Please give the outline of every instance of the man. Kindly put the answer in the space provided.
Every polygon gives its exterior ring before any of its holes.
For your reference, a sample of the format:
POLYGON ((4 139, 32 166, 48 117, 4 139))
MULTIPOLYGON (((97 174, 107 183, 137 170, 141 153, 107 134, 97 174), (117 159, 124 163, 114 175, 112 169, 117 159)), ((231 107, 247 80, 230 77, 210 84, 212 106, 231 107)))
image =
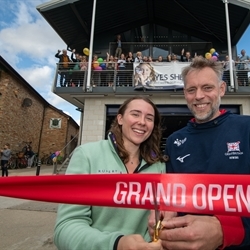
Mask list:
POLYGON ((244 86, 249 86, 248 79, 248 65, 250 58, 247 54, 246 56, 246 52, 243 48, 241 51, 241 56, 239 57, 238 64, 238 77, 239 85, 244 86))
MULTIPOLYGON (((225 81, 228 86, 230 86, 230 62, 229 57, 227 54, 225 57, 225 61, 223 63, 224 67, 223 65, 224 69, 223 80, 225 81)), ((233 59, 231 60, 232 62, 232 67, 234 71, 235 69, 235 63, 233 59)))
POLYGON ((71 61, 68 55, 67 54, 67 50, 65 49, 63 49, 62 54, 60 54, 61 50, 58 50, 58 51, 55 55, 56 58, 59 58, 59 62, 60 78, 60 86, 63 87, 70 86, 70 79, 69 75, 70 63, 71 61))
MULTIPOLYGON (((208 60, 201 57, 196 57, 191 64, 183 69, 182 75, 184 83, 184 94, 188 107, 194 116, 187 126, 168 137, 165 153, 171 159, 167 163, 167 172, 174 173, 248 174, 250 173, 250 117, 237 115, 233 114, 228 111, 219 109, 221 101, 221 97, 225 95, 226 85, 222 80, 223 69, 221 64, 212 60, 208 60)), ((164 249, 198 249, 202 250, 227 249, 250 249, 250 218, 243 218, 236 216, 226 216, 216 215, 212 216, 202 215, 185 215, 172 212, 166 212, 162 224, 166 230, 160 231, 160 237, 164 249)), ((152 215, 148 225, 152 228, 152 215)))
POLYGON ((7 143, 4 145, 4 149, 2 149, 0 150, 1 154, 1 164, 2 172, 2 176, 3 178, 5 174, 7 178, 8 176, 8 169, 7 165, 10 158, 11 158, 11 154, 10 145, 11 144, 7 143))
POLYGON ((181 54, 181 62, 191 62, 192 60, 190 52, 188 51, 185 52, 185 58, 184 55, 184 51, 186 50, 182 49, 181 54))

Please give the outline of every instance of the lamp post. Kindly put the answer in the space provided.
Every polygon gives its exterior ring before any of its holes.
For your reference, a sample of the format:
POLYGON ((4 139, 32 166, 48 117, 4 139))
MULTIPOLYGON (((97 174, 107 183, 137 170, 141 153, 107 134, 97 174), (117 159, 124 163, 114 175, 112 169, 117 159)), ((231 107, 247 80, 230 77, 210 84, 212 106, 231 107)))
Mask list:
POLYGON ((231 41, 230 26, 229 19, 228 4, 228 0, 223 0, 223 1, 225 5, 226 22, 227 34, 228 51, 229 61, 229 68, 230 82, 230 86, 232 90, 235 90, 235 86, 233 74, 232 56, 231 41))
POLYGON ((96 1, 98 0, 94 0, 93 3, 92 17, 91 30, 90 38, 89 53, 88 69, 87 80, 87 91, 91 90, 90 84, 91 80, 91 76, 92 68, 91 69, 92 63, 93 48, 94 36, 95 19, 96 11, 96 1))

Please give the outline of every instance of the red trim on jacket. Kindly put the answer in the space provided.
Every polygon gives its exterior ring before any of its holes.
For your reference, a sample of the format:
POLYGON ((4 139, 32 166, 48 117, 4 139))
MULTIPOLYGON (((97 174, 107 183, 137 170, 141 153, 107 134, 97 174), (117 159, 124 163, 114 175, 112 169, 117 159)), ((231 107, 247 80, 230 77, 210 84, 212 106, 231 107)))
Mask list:
POLYGON ((219 215, 215 215, 216 217, 220 222, 222 228, 223 234, 223 245, 219 247, 219 249, 223 249, 226 247, 233 245, 240 245, 242 242, 245 236, 245 232, 243 224, 241 218, 237 216, 229 216, 219 215))

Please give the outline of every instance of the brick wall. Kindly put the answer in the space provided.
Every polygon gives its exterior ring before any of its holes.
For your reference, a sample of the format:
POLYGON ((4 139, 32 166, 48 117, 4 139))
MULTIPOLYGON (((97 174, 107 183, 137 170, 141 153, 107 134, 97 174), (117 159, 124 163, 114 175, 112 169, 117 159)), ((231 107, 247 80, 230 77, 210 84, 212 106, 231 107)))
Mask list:
POLYGON ((21 83, 15 78, 3 71, 1 71, 0 84, 0 147, 3 147, 4 144, 8 142, 9 143, 13 152, 17 152, 21 150, 24 145, 23 141, 32 141, 32 146, 35 152, 37 152, 39 147, 39 141, 41 130, 41 126, 43 117, 43 113, 44 105, 40 98, 38 98, 32 93, 21 83), (28 100, 31 106, 24 106, 23 103, 25 98, 28 100))
POLYGON ((43 123, 42 135, 40 147, 40 153, 41 157, 45 154, 49 154, 56 151, 63 150, 62 154, 67 156, 73 149, 74 148, 71 148, 73 143, 68 145, 65 149, 65 147, 69 142, 71 140, 71 136, 75 136, 79 128, 75 126, 73 122, 70 122, 70 118, 62 113, 60 113, 55 109, 51 108, 53 107, 48 107, 45 111, 43 123), (56 119, 60 121, 60 127, 56 128, 50 126, 53 119, 56 119))
POLYGON ((3 148, 5 143, 10 143, 11 149, 14 154, 22 150, 25 145, 22 141, 32 141, 32 147, 35 152, 39 152, 39 156, 64 149, 63 155, 69 155, 76 146, 78 137, 70 143, 69 142, 78 132, 79 126, 75 123, 73 119, 56 108, 50 105, 34 90, 25 82, 12 74, 0 69, 0 148, 3 148), (53 118, 59 119, 61 123, 61 128, 50 128, 50 123, 53 118), (70 144, 65 148, 68 143, 70 144))

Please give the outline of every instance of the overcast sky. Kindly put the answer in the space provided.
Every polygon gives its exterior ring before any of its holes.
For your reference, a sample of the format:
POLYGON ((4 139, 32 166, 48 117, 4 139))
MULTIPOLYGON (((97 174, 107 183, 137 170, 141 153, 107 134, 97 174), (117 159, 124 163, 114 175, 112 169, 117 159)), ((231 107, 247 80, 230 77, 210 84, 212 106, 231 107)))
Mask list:
MULTIPOLYGON (((65 44, 61 39, 45 20, 37 10, 35 7, 49 0, 0 0, 0 54, 27 82, 51 104, 69 115, 79 124, 80 114, 76 109, 76 107, 70 104, 51 92, 51 88, 54 77, 56 63, 59 61, 54 56, 58 49, 66 48, 65 44)), ((249 27, 241 39, 237 46, 238 54, 244 48, 250 56, 250 29, 249 27)))

